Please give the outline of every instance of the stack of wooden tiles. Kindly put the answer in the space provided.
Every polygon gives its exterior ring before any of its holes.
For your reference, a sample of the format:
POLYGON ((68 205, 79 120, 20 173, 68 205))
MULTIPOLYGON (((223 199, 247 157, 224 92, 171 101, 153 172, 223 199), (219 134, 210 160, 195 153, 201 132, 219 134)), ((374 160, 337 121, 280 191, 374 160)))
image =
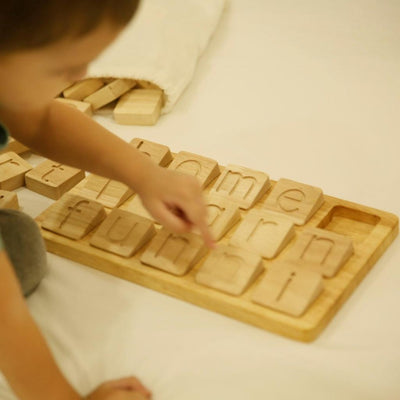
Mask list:
POLYGON ((208 211, 208 224, 218 241, 217 250, 207 250, 198 232, 177 235, 158 225, 142 206, 139 198, 123 184, 92 175, 85 178, 37 218, 49 250, 55 253, 109 273, 234 318, 301 341, 310 341, 316 338, 398 233, 398 218, 392 214, 324 195, 321 189, 287 179, 271 181, 267 173, 236 165, 220 166, 216 161, 200 155, 184 152, 173 155, 166 146, 141 139, 135 139, 130 143, 160 165, 195 176, 203 187, 208 211))

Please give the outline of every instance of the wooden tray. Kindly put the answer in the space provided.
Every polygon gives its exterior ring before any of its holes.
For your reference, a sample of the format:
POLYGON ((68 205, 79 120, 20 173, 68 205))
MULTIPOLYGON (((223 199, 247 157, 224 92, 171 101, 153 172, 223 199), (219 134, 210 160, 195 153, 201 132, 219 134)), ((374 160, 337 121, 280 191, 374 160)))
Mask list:
MULTIPOLYGON (((257 304, 251 301, 253 291, 267 272, 262 273, 250 287, 241 295, 236 297, 196 283, 195 276, 205 257, 184 276, 175 276, 163 271, 142 264, 139 260, 147 245, 131 258, 124 258, 91 246, 89 241, 94 232, 88 234, 83 240, 75 241, 43 229, 42 233, 46 243, 48 251, 113 275, 158 291, 261 328, 296 340, 308 342, 313 340, 317 337, 394 239, 398 232, 398 218, 392 214, 329 196, 324 195, 324 203, 308 222, 303 226, 295 226, 296 235, 306 227, 315 227, 350 236, 353 240, 354 253, 351 257, 333 278, 324 280, 324 290, 301 317, 294 317, 257 304)), ((293 244, 293 239, 286 248, 274 260, 263 260, 266 272, 271 262, 282 259, 293 244)), ((253 209, 259 209, 277 182, 271 181, 271 187, 255 205, 253 209)), ((227 243, 235 227, 223 237, 220 243, 227 243)), ((39 225, 43 219, 43 213, 37 219, 39 225)), ((211 183, 205 191, 207 193, 214 183, 211 183)), ((249 212, 241 210, 242 217, 249 212)))

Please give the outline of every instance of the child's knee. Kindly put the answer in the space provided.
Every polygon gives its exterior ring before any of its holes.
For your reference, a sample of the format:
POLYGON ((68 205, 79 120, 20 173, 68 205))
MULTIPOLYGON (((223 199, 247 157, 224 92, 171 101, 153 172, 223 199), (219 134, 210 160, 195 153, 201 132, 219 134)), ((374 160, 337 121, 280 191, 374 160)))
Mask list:
POLYGON ((5 248, 16 272, 25 296, 29 295, 39 284, 46 272, 47 266, 45 245, 38 226, 32 218, 20 211, 0 209, 0 228, 5 248))

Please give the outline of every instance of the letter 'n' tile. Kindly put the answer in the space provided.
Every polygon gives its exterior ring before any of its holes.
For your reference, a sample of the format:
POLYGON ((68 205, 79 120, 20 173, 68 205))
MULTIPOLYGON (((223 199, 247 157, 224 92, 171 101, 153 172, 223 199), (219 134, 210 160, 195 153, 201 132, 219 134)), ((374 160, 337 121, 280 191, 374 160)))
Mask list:
POLYGON ((206 254, 207 250, 201 236, 193 233, 177 234, 172 233, 163 227, 152 240, 147 248, 141 256, 140 261, 145 264, 176 275, 180 276, 186 273, 199 261, 202 256, 206 254))
POLYGON ((197 283, 237 296, 241 295, 254 281, 264 269, 261 257, 246 250, 231 246, 223 245, 219 245, 216 249, 211 252, 197 273, 195 279, 197 283))
POLYGON ((74 195, 67 193, 56 202, 49 207, 43 214, 43 218, 41 224, 42 228, 72 239, 77 240, 81 239, 102 222, 106 217, 106 213, 104 207, 99 203, 80 196, 74 195))

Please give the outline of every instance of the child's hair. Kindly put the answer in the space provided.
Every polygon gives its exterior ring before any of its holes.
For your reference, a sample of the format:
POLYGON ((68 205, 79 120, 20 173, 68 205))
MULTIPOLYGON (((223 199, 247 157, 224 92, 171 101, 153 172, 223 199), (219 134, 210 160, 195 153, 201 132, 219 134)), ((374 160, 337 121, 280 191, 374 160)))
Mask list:
POLYGON ((82 36, 96 28, 99 24, 106 20, 118 27, 122 27, 127 24, 136 11, 140 0, 1 0, 0 7, 0 52, 5 53, 45 46, 61 39, 69 37, 73 38, 82 36))

